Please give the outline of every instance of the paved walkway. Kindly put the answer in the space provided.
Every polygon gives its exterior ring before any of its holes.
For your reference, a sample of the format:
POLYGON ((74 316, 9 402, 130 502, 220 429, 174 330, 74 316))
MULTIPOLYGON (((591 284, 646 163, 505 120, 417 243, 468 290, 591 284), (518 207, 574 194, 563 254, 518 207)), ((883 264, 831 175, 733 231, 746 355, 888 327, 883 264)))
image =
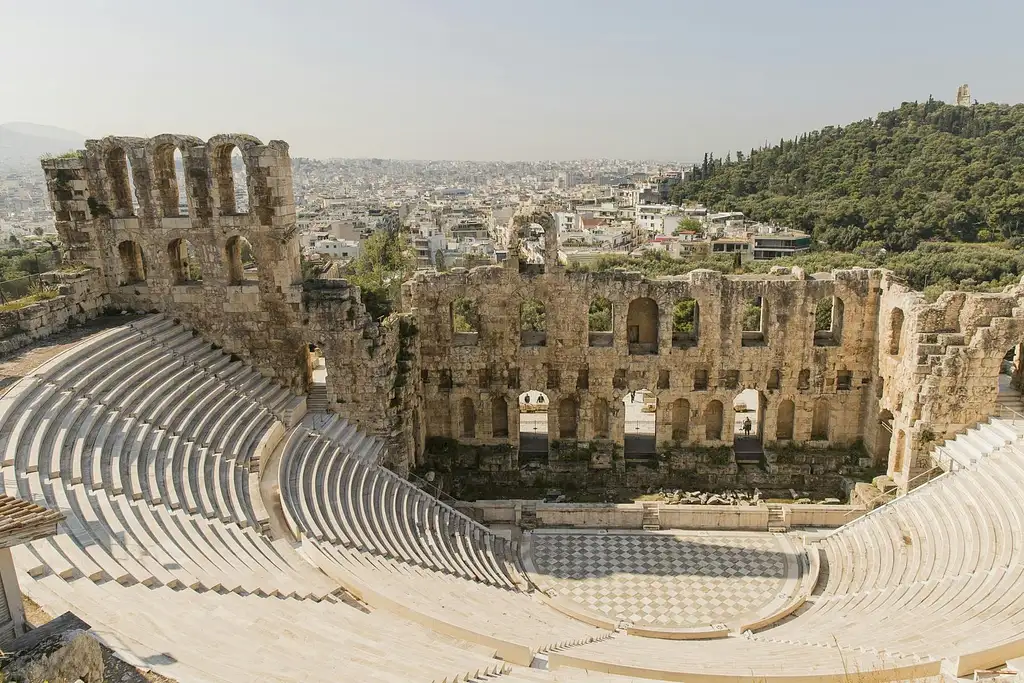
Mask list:
POLYGON ((533 579, 541 586, 608 618, 631 621, 633 625, 686 628, 733 622, 769 612, 797 589, 800 577, 799 552, 788 537, 764 533, 714 532, 598 532, 539 530, 532 533, 533 579))

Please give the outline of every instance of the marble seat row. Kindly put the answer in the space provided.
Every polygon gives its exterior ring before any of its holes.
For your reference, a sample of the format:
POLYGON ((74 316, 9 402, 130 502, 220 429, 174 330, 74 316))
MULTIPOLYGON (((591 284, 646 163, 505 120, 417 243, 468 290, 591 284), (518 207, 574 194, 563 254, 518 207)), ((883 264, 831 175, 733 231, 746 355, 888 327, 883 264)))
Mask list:
POLYGON ((294 431, 285 447, 281 468, 282 503, 293 530, 315 539, 345 546, 437 571, 514 590, 523 582, 512 545, 375 462, 373 452, 375 440, 327 431, 323 434, 301 429, 294 431))

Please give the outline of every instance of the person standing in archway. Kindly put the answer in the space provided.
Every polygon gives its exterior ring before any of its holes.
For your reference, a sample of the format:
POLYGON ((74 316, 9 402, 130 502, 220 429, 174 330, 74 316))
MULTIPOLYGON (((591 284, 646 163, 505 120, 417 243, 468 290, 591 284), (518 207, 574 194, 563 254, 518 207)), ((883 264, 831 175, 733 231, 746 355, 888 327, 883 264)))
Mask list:
POLYGON ((745 436, 749 438, 752 428, 752 422, 748 416, 744 421, 742 426, 745 436))

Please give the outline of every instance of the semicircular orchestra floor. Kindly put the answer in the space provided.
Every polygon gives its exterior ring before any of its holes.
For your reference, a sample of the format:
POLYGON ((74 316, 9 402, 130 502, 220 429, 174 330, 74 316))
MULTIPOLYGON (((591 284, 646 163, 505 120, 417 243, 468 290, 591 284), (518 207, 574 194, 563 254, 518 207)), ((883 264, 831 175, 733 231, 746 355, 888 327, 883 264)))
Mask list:
POLYGON ((526 562, 535 584, 600 615, 634 625, 670 628, 695 628, 719 624, 731 625, 772 613, 797 593, 807 573, 803 544, 796 537, 768 533, 685 531, 663 532, 563 530, 544 529, 530 533, 526 562))

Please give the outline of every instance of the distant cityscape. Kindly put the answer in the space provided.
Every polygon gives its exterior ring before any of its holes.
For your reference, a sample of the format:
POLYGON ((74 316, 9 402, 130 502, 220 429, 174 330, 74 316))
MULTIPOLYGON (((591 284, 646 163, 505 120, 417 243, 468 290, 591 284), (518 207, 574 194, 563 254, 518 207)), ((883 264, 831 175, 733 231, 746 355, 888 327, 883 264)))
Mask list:
MULTIPOLYGON (((345 262, 358 256, 363 242, 379 229, 400 225, 410 239, 418 268, 445 269, 499 263, 508 257, 508 238, 514 214, 531 206, 556 207, 560 261, 566 264, 589 265, 606 256, 659 252, 673 258, 727 254, 742 261, 773 259, 807 251, 811 245, 811 236, 779 226, 756 223, 739 212, 714 212, 701 205, 680 206, 668 201, 673 188, 692 172, 693 164, 616 160, 588 160, 564 162, 480 162, 294 158, 293 165, 297 219, 304 259, 312 263, 345 262)), ((45 183, 37 162, 0 163, 0 237, 6 245, 55 237, 52 213, 47 205, 45 183)), ((246 205, 244 171, 238 158, 235 168, 239 207, 246 205)), ((540 239, 523 245, 539 260, 540 239)), ((182 192, 182 209, 188 204, 182 192)))

